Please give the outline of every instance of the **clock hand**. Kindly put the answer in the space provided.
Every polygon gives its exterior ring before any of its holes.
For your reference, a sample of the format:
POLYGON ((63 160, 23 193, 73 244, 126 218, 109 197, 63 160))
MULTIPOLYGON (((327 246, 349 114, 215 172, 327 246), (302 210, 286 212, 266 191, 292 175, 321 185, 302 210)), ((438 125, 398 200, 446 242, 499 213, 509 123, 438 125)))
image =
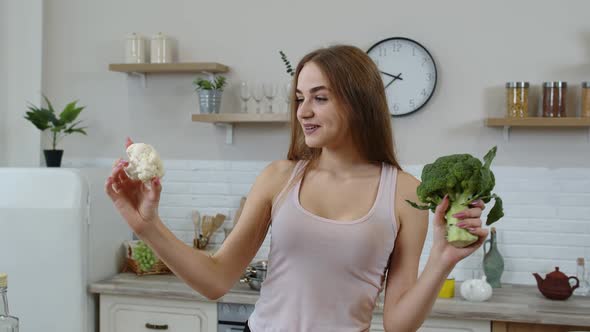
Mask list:
POLYGON ((395 78, 391 80, 385 87, 385 89, 395 81, 395 78))
POLYGON ((386 72, 381 71, 379 72, 387 76, 392 77, 396 79, 403 80, 401 77, 402 73, 398 74, 397 76, 392 74, 390 74, 386 72))
POLYGON ((398 76, 388 74, 386 75, 394 77, 385 87, 385 89, 395 81, 396 79, 403 80, 401 77, 401 73, 402 74, 401 72, 398 76))

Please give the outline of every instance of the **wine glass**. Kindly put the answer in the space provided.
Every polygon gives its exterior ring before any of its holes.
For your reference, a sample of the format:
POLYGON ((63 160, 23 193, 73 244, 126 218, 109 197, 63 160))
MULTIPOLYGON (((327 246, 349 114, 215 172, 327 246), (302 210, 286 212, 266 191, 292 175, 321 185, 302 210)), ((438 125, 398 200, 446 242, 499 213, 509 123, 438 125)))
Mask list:
POLYGON ((252 96, 256 103, 257 104, 256 113, 261 113, 260 106, 260 102, 262 101, 263 97, 263 88, 261 84, 260 83, 256 83, 253 88, 252 91, 252 96))
POLYGON ((267 83, 263 84, 264 94, 268 101, 269 110, 268 113, 273 113, 272 107, 273 99, 276 97, 277 93, 277 89, 275 84, 273 83, 267 83))
POLYGON ((291 81, 289 81, 284 84, 281 87, 282 96, 286 105, 286 112, 284 113, 289 113, 290 109, 291 95, 291 89, 292 85, 291 81))
POLYGON ((248 111, 247 104, 251 97, 251 95, 248 87, 248 83, 245 81, 241 81, 240 86, 240 97, 242 101, 242 112, 247 113, 248 111))

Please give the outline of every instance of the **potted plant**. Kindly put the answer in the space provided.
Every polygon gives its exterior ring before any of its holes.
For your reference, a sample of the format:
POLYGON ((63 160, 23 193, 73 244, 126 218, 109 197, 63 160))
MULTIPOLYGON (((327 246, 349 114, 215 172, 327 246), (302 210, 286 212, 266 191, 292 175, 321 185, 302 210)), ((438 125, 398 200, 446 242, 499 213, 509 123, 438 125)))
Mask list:
POLYGON ((85 106, 77 107, 77 101, 69 102, 57 117, 53 107, 48 98, 43 95, 47 108, 41 107, 37 107, 31 104, 27 107, 29 110, 24 118, 28 120, 40 130, 44 131, 48 129, 51 131, 52 139, 52 150, 44 150, 45 159, 48 167, 60 167, 63 154, 63 150, 57 150, 56 147, 63 137, 73 133, 80 133, 86 135, 85 127, 76 127, 83 121, 76 121, 76 119, 85 106))
POLYGON ((225 76, 219 76, 213 75, 208 79, 197 77, 193 82, 194 87, 195 85, 195 89, 199 94, 200 107, 201 113, 219 113, 220 110, 221 98, 223 90, 227 82, 225 76))

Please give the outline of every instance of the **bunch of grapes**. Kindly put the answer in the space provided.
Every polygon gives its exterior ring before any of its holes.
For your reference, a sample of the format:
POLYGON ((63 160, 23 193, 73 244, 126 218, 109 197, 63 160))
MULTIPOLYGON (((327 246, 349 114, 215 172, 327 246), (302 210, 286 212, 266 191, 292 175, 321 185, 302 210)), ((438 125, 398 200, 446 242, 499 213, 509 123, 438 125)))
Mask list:
POLYGON ((137 245, 134 247, 132 256, 134 260, 138 262, 140 269, 145 272, 152 268, 152 266, 156 263, 157 259, 154 253, 149 246, 142 241, 139 241, 137 245))

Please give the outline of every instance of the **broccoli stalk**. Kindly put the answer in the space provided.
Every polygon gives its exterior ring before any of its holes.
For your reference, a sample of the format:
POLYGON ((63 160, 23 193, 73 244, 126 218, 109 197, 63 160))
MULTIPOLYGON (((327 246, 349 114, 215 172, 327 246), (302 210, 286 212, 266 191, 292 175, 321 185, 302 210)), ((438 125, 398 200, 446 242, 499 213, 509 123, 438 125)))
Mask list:
POLYGON ((418 209, 435 211, 437 205, 441 203, 445 195, 448 195, 450 206, 445 214, 446 224, 446 237, 448 242, 455 247, 466 247, 477 241, 478 237, 455 225, 460 221, 451 215, 469 208, 469 204, 473 201, 480 199, 487 203, 494 197, 495 201, 494 207, 489 212, 486 225, 490 225, 503 217, 502 200, 495 194, 491 194, 495 184, 495 178, 493 173, 490 169, 491 162, 495 156, 497 147, 493 147, 484 157, 484 163, 470 154, 457 154, 440 157, 433 163, 427 165, 422 169, 421 182, 417 189, 417 195, 420 201, 428 205, 419 205, 406 199, 410 205, 418 209))
POLYGON ((470 197, 474 196, 470 193, 461 193, 448 198, 451 203, 449 208, 445 215, 446 223, 447 241, 452 245, 456 247, 465 247, 477 241, 478 237, 470 233, 465 229, 455 226, 460 220, 452 216, 470 207, 467 205, 471 202, 470 197))

